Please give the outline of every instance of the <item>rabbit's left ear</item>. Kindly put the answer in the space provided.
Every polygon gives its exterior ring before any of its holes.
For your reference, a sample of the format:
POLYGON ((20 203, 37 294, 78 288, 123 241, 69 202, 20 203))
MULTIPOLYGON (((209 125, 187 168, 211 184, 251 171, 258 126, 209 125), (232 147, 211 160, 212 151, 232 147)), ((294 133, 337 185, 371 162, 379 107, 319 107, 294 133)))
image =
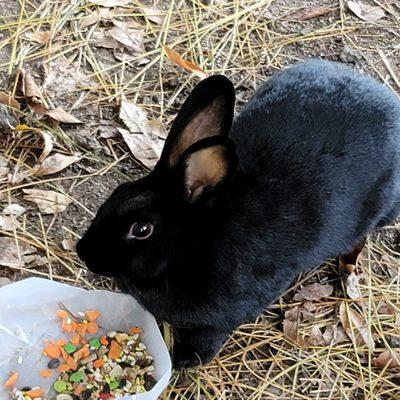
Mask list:
POLYGON ((195 88, 186 100, 174 122, 170 132, 166 140, 162 154, 158 166, 163 167, 172 168, 178 165, 180 158, 189 147, 203 139, 215 136, 224 136, 228 135, 232 124, 235 96, 233 85, 229 79, 221 75, 214 75, 200 82, 195 88))
POLYGON ((238 161, 234 143, 229 137, 214 136, 197 142, 186 150, 182 156, 179 163, 182 169, 182 174, 184 181, 184 194, 187 200, 192 203, 198 200, 207 193, 210 193, 219 188, 232 179, 236 172, 238 161))

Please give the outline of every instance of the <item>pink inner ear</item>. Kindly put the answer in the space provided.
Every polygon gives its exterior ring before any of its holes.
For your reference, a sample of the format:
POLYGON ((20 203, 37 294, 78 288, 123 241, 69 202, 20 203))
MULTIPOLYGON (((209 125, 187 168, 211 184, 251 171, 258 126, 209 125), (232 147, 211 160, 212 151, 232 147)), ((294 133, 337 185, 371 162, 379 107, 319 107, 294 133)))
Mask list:
POLYGON ((185 188, 186 192, 186 196, 189 201, 193 201, 197 199, 200 196, 204 189, 204 183, 199 180, 196 180, 186 179, 185 188))

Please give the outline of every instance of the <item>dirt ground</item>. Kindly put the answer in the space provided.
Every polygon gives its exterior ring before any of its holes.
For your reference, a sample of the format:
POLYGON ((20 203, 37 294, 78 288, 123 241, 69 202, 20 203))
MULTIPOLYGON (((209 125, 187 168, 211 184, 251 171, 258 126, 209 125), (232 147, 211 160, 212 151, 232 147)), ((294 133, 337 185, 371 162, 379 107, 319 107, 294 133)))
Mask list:
MULTIPOLYGON (((120 1, 120 5, 101 7, 102 1, 31 0, 0 0, 0 91, 8 93, 20 103, 21 111, 12 111, 0 104, 0 236, 14 239, 0 244, 4 255, 10 251, 6 246, 33 246, 25 253, 14 249, 12 262, 0 253, 0 275, 13 281, 32 276, 47 277, 85 287, 118 289, 112 281, 92 275, 84 270, 74 251, 73 244, 86 228, 101 204, 120 183, 146 174, 146 168, 134 158, 117 129, 126 127, 118 115, 122 95, 146 112, 148 119, 159 121, 168 129, 181 104, 200 78, 170 61, 162 49, 162 43, 201 67, 207 74, 224 73, 236 83, 237 113, 260 84, 277 71, 305 58, 314 57, 343 62, 361 73, 371 75, 400 94, 400 3, 395 0, 363 0, 364 13, 361 18, 350 11, 347 0, 188 1, 154 2, 120 1), (53 144, 52 154, 77 155, 80 159, 61 171, 39 177, 34 170, 44 146, 42 131, 49 135, 53 144), (65 195, 72 201, 65 211, 49 214, 40 211, 35 203, 26 201, 25 189, 52 190, 65 195), (63 123, 45 115, 33 103, 52 108, 61 107, 83 123, 77 124, 63 123), (32 77, 40 93, 40 100, 23 93, 21 80, 21 67, 32 77), (107 32, 114 27, 127 31, 138 41, 124 45, 111 40, 107 32), (10 216, 5 209, 11 204, 17 204, 27 209, 20 215, 10 216), (378 11, 382 14, 375 22, 371 20, 378 11), (47 37, 37 33, 50 32, 47 37)), ((400 355, 400 292, 398 274, 400 251, 398 224, 374 234, 368 241, 353 275, 338 266, 335 259, 298 278, 289 291, 254 322, 238 329, 211 365, 175 374, 162 399, 399 399, 400 367, 396 357, 400 355), (295 301, 294 295, 299 289, 313 283, 333 286, 330 296, 312 301, 295 301), (373 361, 388 352, 390 364, 373 361), (299 315, 294 319, 288 314, 291 310, 299 315)))

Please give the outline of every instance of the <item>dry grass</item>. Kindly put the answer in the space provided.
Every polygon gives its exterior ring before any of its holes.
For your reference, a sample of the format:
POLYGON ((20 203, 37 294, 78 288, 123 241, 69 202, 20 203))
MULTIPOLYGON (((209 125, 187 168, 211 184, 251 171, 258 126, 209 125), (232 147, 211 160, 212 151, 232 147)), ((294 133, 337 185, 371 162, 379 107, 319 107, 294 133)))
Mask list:
MULTIPOLYGON (((18 218, 18 225, 0 233, 14 239, 18 249, 25 243, 36 248, 36 258, 29 262, 18 252, 16 264, 0 271, 0 275, 18 279, 32 275, 51 278, 86 287, 103 287, 116 289, 112 281, 92 276, 82 270, 73 250, 66 250, 60 245, 63 239, 76 240, 108 191, 132 173, 139 174, 143 171, 132 167, 128 150, 118 137, 100 139, 97 128, 106 122, 119 124, 115 114, 122 94, 143 108, 153 118, 160 118, 165 125, 170 124, 183 99, 199 78, 171 64, 162 51, 161 45, 167 45, 211 74, 224 73, 236 83, 239 109, 258 84, 275 71, 307 56, 319 56, 353 62, 356 68, 374 75, 395 91, 399 90, 400 8, 396 1, 383 0, 365 1, 385 9, 387 17, 375 23, 366 23, 351 15, 344 0, 288 1, 284 0, 240 1, 211 0, 208 6, 201 1, 174 0, 157 4, 164 22, 156 23, 148 19, 136 0, 120 9, 113 8, 115 20, 134 21, 144 33, 145 51, 114 58, 113 50, 96 47, 93 43, 96 33, 112 22, 105 20, 83 28, 81 22, 99 8, 87 1, 47 0, 0 0, 0 32, 0 88, 24 103, 19 84, 19 68, 26 67, 40 84, 50 77, 54 80, 42 88, 43 100, 50 107, 60 105, 86 123, 80 127, 50 124, 25 108, 19 114, 20 122, 37 129, 25 131, 5 130, 1 138, 1 153, 8 161, 11 175, 15 178, 25 174, 25 178, 15 183, 7 175, 0 179, 0 201, 5 205, 17 202, 26 205, 22 198, 22 189, 31 187, 55 190, 70 197, 74 201, 69 211, 52 216, 41 215, 31 204, 29 211, 18 218), (83 160, 62 173, 38 178, 32 169, 42 146, 40 130, 52 134, 57 151, 65 154, 80 153, 83 160), (308 21, 292 21, 297 11, 306 6, 313 8, 323 6, 333 9, 328 14, 308 21), (51 31, 51 39, 42 45, 29 35, 38 31, 51 31)), ((400 291, 398 273, 400 256, 396 242, 398 228, 392 226, 370 239, 357 267, 365 277, 359 287, 361 299, 351 299, 346 290, 347 272, 339 270, 334 260, 299 278, 282 298, 254 323, 242 326, 235 332, 215 360, 208 366, 174 375, 163 399, 398 399, 399 368, 376 368, 373 360, 387 348, 396 359, 396 347, 400 347, 400 291), (328 326, 342 327, 338 307, 342 302, 347 313, 357 310, 375 343, 375 350, 347 335, 341 344, 332 340, 312 346, 301 345, 284 335, 282 324, 284 313, 297 307, 304 311, 304 304, 293 301, 293 295, 299 287, 312 282, 330 283, 335 287, 332 296, 314 302, 307 318, 302 315, 297 322, 298 338, 308 337, 314 326, 324 334, 328 326)), ((350 328, 355 334, 360 330, 351 323, 350 328)))

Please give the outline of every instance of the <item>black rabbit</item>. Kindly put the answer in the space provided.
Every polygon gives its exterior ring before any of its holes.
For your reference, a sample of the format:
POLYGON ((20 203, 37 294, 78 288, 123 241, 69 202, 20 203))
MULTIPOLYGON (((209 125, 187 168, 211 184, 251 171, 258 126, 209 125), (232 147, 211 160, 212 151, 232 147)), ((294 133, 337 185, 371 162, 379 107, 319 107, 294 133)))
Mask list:
POLYGON ((173 125, 156 168, 144 178, 120 185, 102 207, 89 229, 77 245, 78 254, 91 271, 118 278, 125 291, 133 295, 160 320, 166 320, 176 328, 177 339, 174 351, 175 366, 184 367, 207 362, 214 356, 232 330, 245 321, 253 319, 284 291, 298 273, 322 263, 329 257, 348 252, 371 231, 393 221, 400 210, 400 102, 393 93, 380 84, 336 63, 311 59, 278 73, 259 89, 232 124, 234 103, 234 87, 225 76, 213 76, 201 82, 187 99, 173 125))

